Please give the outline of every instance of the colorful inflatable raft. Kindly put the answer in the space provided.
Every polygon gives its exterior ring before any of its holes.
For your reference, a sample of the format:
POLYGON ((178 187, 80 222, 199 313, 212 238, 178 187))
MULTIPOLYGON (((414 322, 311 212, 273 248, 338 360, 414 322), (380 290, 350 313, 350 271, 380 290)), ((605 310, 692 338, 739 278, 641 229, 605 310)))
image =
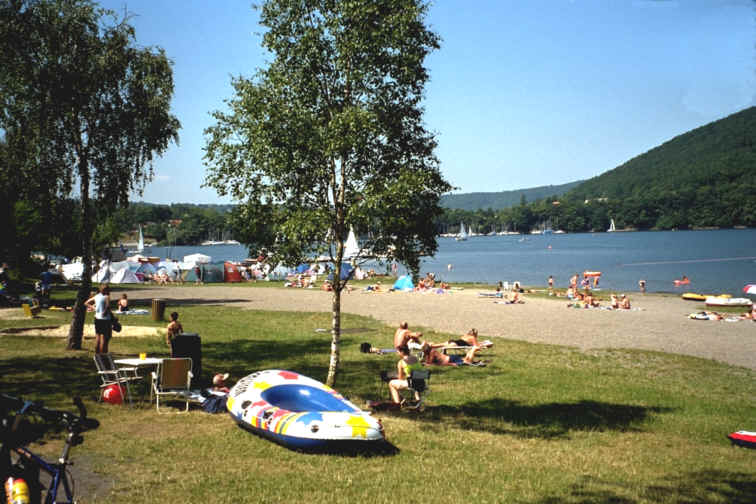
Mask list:
POLYGON ((385 439, 382 424, 367 411, 362 411, 331 388, 315 380, 291 371, 279 370, 264 370, 249 375, 243 378, 230 390, 227 408, 232 417, 244 428, 292 448, 303 449, 326 448, 330 445, 338 445, 381 441, 385 439))

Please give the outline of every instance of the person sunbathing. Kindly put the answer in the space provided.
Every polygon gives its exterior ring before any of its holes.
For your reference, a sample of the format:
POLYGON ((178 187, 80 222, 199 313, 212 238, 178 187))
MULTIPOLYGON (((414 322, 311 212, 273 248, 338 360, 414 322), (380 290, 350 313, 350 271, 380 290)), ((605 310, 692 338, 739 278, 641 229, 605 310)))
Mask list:
POLYGON ((411 342, 415 343, 420 344, 420 339, 422 336, 422 332, 415 332, 409 331, 408 327, 408 323, 405 321, 400 323, 399 328, 395 331, 394 340, 394 348, 398 350, 400 347, 407 346, 411 342))
POLYGON ((477 366, 486 366, 483 362, 474 360, 475 354, 478 348, 474 347, 469 350, 464 357, 457 355, 447 355, 442 353, 435 349, 433 344, 426 342, 422 346, 423 352, 423 363, 427 365, 452 366, 472 365, 477 366))
POLYGON ((612 309, 619 309, 619 301, 615 293, 610 296, 610 305, 612 309))
POLYGON ((620 303, 620 307, 623 309, 631 309, 631 306, 629 298, 624 294, 622 294, 621 297, 620 303))
POLYGON ((458 346, 466 346, 477 347, 477 349, 486 348, 493 346, 493 343, 489 340, 482 341, 478 340, 478 333, 477 329, 473 328, 456 340, 451 340, 447 343, 451 344, 455 344, 458 346))
POLYGON ((117 304, 117 312, 120 313, 128 312, 129 308, 128 305, 128 301, 127 294, 123 293, 117 304))

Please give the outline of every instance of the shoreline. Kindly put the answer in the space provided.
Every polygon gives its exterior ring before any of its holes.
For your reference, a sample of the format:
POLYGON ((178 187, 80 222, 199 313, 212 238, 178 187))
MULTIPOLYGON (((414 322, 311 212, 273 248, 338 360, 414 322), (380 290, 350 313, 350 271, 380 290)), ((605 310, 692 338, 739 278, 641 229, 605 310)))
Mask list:
MULTIPOLYGON (((414 328, 422 327, 452 334, 462 334, 474 326, 482 337, 495 341, 497 338, 567 346, 587 350, 624 348, 655 351, 699 357, 756 370, 756 323, 748 320, 733 322, 692 320, 687 315, 700 310, 700 304, 661 294, 631 295, 633 311, 567 308, 567 300, 524 297, 526 303, 515 305, 498 304, 489 298, 478 298, 477 291, 466 290, 443 294, 410 292, 372 293, 356 290, 350 293, 342 293, 342 312, 372 317, 391 326, 405 320, 414 328)), ((154 298, 165 299, 168 306, 200 300, 205 304, 219 304, 266 311, 331 312, 331 293, 315 289, 222 287, 210 286, 169 287, 128 291, 130 300, 149 303, 154 298)), ((389 340, 371 342, 377 345, 391 344, 389 340)))

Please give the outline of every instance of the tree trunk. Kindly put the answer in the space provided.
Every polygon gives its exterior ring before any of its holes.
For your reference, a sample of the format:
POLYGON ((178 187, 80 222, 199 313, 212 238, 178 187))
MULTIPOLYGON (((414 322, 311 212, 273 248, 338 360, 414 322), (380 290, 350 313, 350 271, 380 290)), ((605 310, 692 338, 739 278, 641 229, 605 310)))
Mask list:
POLYGON ((81 195, 82 229, 82 256, 83 268, 81 285, 77 293, 77 298, 73 310, 73 316, 69 330, 67 345, 68 350, 80 350, 82 346, 83 333, 86 313, 85 301, 90 297, 91 289, 92 235, 93 224, 91 220, 89 196, 89 183, 88 160, 84 157, 80 157, 79 170, 81 185, 80 189, 81 195))
MULTIPOLYGON (((332 332, 331 353, 328 374, 326 384, 331 387, 335 387, 335 379, 340 357, 340 334, 341 302, 340 298, 341 292, 341 288, 334 288, 333 292, 332 307, 332 332)), ((339 286, 335 278, 339 278, 341 267, 339 263, 334 274, 334 285, 339 286)))

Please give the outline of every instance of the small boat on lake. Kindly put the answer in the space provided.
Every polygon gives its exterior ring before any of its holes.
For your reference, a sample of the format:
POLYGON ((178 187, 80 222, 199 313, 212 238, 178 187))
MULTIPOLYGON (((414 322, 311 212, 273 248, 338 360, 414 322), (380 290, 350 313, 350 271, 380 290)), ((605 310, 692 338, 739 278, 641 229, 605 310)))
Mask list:
POLYGON ((465 229, 464 223, 460 223, 460 232, 456 235, 455 240, 458 241, 463 241, 467 240, 468 236, 468 234, 466 230, 465 229))

